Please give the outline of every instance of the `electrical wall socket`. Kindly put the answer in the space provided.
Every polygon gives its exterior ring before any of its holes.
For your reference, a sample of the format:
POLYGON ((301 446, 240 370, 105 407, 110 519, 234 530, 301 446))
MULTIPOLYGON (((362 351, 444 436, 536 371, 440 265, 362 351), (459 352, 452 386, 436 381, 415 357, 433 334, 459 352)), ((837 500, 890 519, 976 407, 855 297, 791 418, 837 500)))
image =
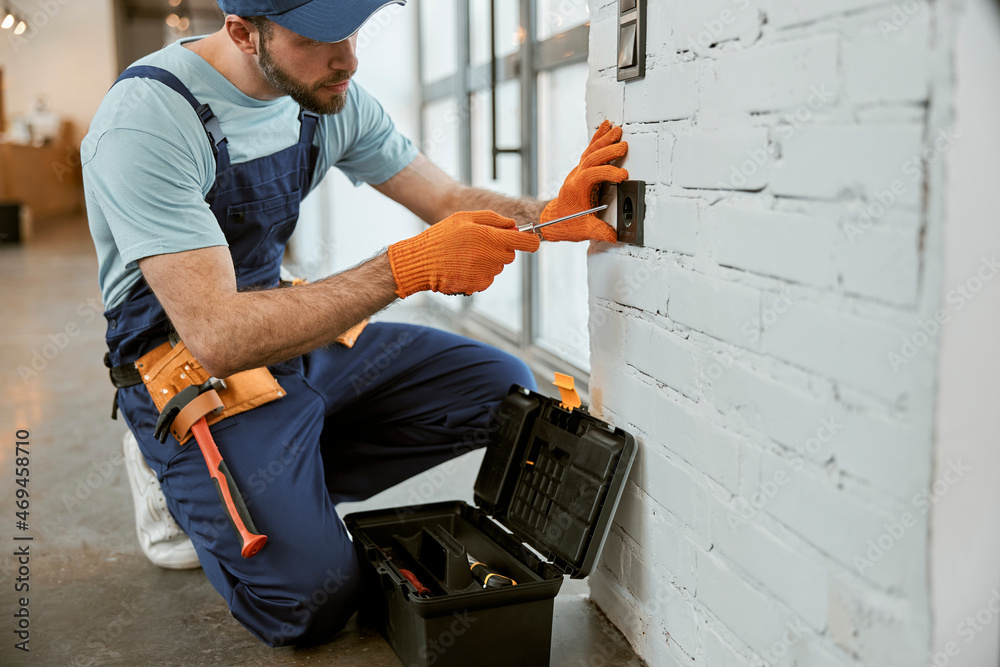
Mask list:
POLYGON ((645 181, 623 181, 617 188, 617 228, 618 242, 640 246, 644 246, 644 236, 643 231, 645 212, 645 181))

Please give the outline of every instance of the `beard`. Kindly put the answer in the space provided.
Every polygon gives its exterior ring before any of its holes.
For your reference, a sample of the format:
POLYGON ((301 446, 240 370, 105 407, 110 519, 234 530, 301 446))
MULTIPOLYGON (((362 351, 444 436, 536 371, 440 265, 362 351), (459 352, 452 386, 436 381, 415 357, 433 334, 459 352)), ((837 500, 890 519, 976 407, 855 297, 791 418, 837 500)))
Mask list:
POLYGON ((262 38, 259 47, 259 65, 262 73, 271 85, 289 96, 305 110, 322 115, 339 113, 345 108, 348 92, 336 93, 329 99, 322 99, 319 94, 322 88, 344 82, 351 78, 354 72, 346 72, 338 73, 314 86, 309 86, 295 79, 290 73, 283 69, 275 62, 265 44, 266 40, 262 38))

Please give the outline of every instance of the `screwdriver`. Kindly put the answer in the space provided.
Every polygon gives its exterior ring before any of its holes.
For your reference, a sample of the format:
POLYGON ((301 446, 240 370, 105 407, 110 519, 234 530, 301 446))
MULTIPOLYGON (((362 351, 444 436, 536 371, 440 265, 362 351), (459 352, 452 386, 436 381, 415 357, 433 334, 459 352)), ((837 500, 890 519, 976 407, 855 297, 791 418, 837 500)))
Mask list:
POLYGON ((510 578, 500 574, 488 566, 474 558, 467 551, 467 556, 473 576, 485 588, 498 588, 516 585, 516 581, 510 578))
POLYGON ((533 232, 537 234, 538 230, 546 226, 562 222, 579 217, 601 211, 608 208, 607 204, 594 208, 539 224, 529 223, 518 226, 518 231, 523 232, 533 232))

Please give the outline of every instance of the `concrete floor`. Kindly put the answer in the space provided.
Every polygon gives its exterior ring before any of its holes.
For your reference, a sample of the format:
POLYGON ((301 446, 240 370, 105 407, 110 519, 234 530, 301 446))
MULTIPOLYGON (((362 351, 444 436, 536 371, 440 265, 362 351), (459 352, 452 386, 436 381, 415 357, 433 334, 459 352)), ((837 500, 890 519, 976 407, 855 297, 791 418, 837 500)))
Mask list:
MULTIPOLYGON (((72 218, 37 222, 35 240, 26 246, 0 244, 0 474, 0 539, 6 544, 0 564, 0 665, 282 665, 287 664, 393 666, 401 664, 381 636, 352 622, 326 645, 306 650, 268 648, 241 627, 200 571, 165 571, 150 564, 140 552, 135 536, 130 493, 119 451, 124 424, 109 420, 113 392, 102 364, 104 324, 96 281, 96 260, 84 219, 72 218), (15 528, 15 434, 18 429, 29 429, 29 510, 27 531, 15 528), (19 597, 28 597, 30 654, 14 649, 19 597), (29 591, 14 593, 18 564, 12 554, 21 545, 29 545, 29 591), (13 541, 14 536, 33 537, 32 541, 13 541)), ((551 659, 552 666, 642 665, 625 640, 587 599, 586 583, 567 580, 556 600, 551 659)), ((427 501, 468 497, 478 458, 470 454, 427 501)), ((405 503, 412 491, 398 487, 364 503, 340 508, 345 511, 405 503)))

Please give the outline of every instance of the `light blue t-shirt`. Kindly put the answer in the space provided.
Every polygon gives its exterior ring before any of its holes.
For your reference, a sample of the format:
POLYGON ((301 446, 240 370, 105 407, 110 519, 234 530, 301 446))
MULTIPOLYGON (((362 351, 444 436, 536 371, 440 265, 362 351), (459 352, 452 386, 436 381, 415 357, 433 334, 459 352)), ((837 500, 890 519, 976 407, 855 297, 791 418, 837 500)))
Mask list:
MULTIPOLYGON (((215 179, 215 160, 206 134, 193 108, 182 96, 156 80, 133 78, 114 85, 101 103, 81 147, 88 219, 99 261, 99 280, 106 309, 118 305, 141 276, 136 261, 148 256, 229 244, 205 199, 215 179)), ((160 67, 174 73, 199 102, 210 104, 226 137, 232 165, 278 152, 298 142, 300 107, 288 96, 266 102, 248 97, 198 55, 177 42, 134 63, 160 67)), ((321 116, 313 139, 320 152, 312 186, 334 165, 355 183, 382 184, 409 164, 419 153, 412 142, 399 133, 379 103, 352 80, 345 109, 338 114, 321 116)))

